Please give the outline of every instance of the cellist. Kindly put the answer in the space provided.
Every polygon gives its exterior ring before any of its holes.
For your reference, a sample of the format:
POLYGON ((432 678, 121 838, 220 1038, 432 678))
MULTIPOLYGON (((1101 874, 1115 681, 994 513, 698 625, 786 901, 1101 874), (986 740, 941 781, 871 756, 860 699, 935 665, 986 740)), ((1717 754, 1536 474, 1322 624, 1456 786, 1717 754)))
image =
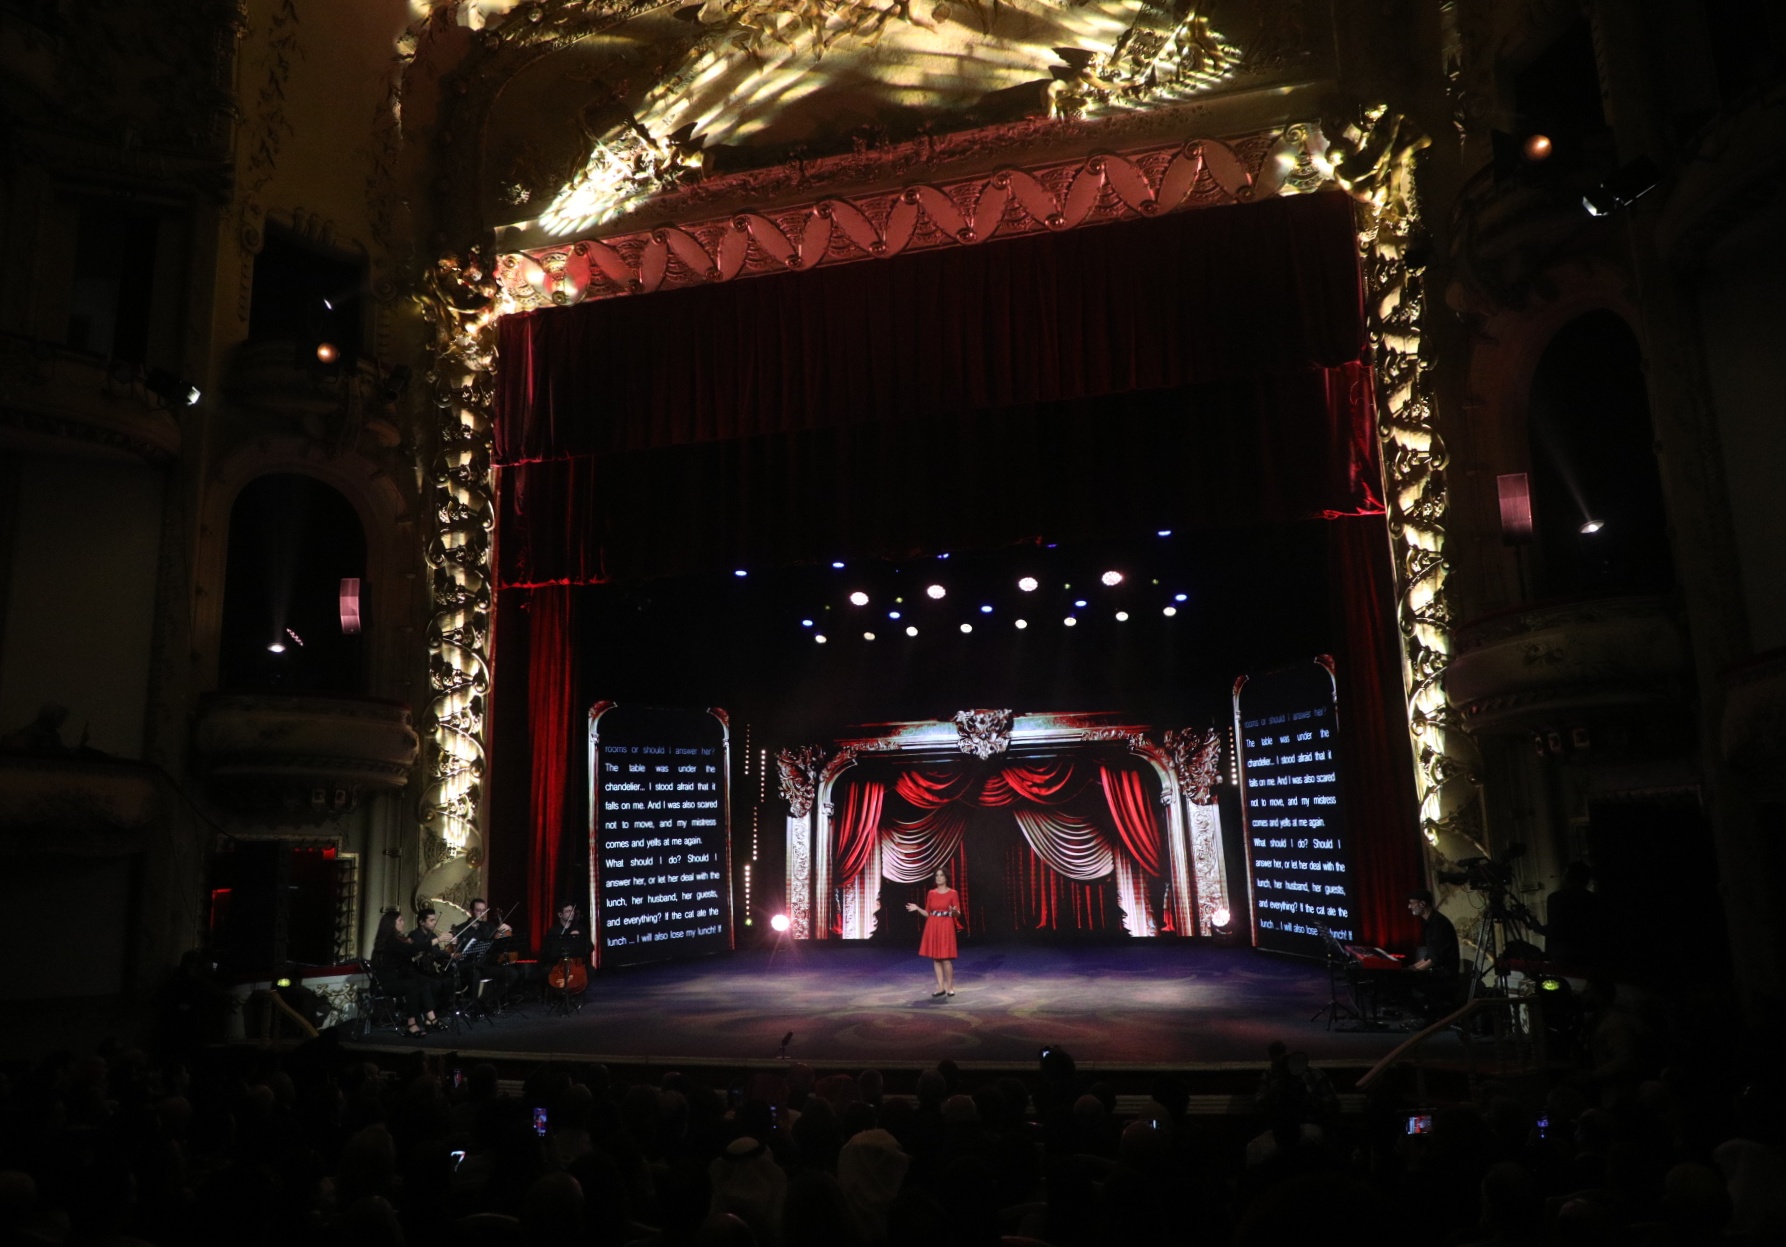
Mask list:
POLYGON ((555 966, 571 972, 569 979, 573 990, 579 992, 586 985, 588 962, 593 946, 585 927, 579 920, 576 903, 567 901, 558 908, 556 922, 542 937, 539 953, 539 965, 549 978, 555 966))

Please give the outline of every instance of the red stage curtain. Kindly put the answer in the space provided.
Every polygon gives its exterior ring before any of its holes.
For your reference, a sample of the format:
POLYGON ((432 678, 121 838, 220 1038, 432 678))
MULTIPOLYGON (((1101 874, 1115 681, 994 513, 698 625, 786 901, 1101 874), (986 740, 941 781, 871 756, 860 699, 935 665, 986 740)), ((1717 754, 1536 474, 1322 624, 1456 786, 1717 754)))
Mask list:
POLYGON ((969 768, 945 768, 931 769, 910 769, 901 772, 896 779, 895 790, 899 797, 918 809, 933 809, 968 796, 978 777, 969 768))
POLYGON ((1276 521, 1379 510, 1352 206, 1342 195, 1314 195, 857 265, 505 318, 501 323, 496 429, 501 531, 499 583, 512 586, 628 577, 1020 541, 1103 537, 1158 527, 1276 521))
POLYGON ((842 815, 836 827, 836 882, 841 885, 854 880, 864 868, 880 835, 880 825, 886 790, 886 785, 878 781, 868 780, 849 785, 842 815))
POLYGON ((1352 203, 1343 194, 1303 196, 899 257, 894 263, 862 263, 505 317, 499 327, 497 458, 502 464, 753 437, 851 423, 897 421, 1340 365, 1360 359, 1365 335, 1352 203))
POLYGON ((1115 858, 1110 842, 1093 821, 1061 811, 1018 808, 1012 812, 1019 828, 1034 854, 1051 869, 1066 878, 1083 883, 1111 875, 1115 868, 1115 858))
POLYGON ((988 807, 1006 806, 1024 800, 1044 805, 1058 805, 1070 800, 1083 788, 1086 778, 1071 758, 1059 757, 1032 764, 1012 763, 985 781, 976 803, 988 807))
POLYGON ((1152 804, 1148 799, 1140 774, 1132 770, 1102 766, 1101 773, 1104 791, 1109 808, 1124 845, 1147 874, 1157 876, 1160 872, 1160 828, 1152 804))
POLYGON ((1410 948, 1419 941, 1420 925, 1406 911, 1407 891, 1421 886, 1422 873, 1410 744, 1406 726, 1388 536, 1381 516, 1336 520, 1328 529, 1333 630, 1340 648, 1336 666, 1339 723, 1343 748, 1340 778, 1354 868, 1358 929, 1366 941, 1389 948, 1410 948))
POLYGON ((528 685, 531 756, 531 869, 527 876, 527 920, 536 949, 561 900, 582 898, 560 896, 560 857, 566 836, 567 785, 573 770, 565 764, 577 749, 576 716, 575 631, 572 620, 572 588, 554 587, 532 590, 529 605, 531 644, 528 651, 528 685))
POLYGON ((929 879, 939 866, 946 865, 962 846, 967 817, 961 809, 950 806, 943 806, 929 811, 915 821, 893 820, 885 830, 882 876, 896 883, 915 883, 929 879))

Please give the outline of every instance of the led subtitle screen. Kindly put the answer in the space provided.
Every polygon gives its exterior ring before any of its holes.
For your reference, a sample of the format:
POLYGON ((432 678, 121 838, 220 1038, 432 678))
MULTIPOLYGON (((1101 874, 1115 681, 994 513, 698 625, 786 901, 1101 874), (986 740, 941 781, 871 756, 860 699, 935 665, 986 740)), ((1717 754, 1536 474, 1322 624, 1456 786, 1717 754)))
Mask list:
POLYGON ((1341 942, 1357 939, 1351 860, 1346 842, 1338 770, 1335 684, 1330 669, 1314 661, 1239 681, 1235 694, 1235 714, 1254 939, 1259 948, 1311 956, 1324 956, 1324 930, 1341 942))
POLYGON ((682 711, 597 704, 590 717, 592 907, 598 965, 623 965, 717 952, 732 948, 727 727, 723 711, 682 711))

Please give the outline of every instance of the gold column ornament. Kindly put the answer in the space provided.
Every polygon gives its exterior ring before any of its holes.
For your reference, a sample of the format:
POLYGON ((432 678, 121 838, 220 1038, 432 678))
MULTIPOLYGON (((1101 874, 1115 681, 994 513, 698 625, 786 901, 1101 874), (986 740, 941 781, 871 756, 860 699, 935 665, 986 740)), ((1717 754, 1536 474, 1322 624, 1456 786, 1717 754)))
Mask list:
POLYGON ((428 775, 419 803, 422 870, 415 889, 418 903, 460 907, 477 890, 484 849, 479 810, 486 767, 484 743, 489 690, 488 639, 492 600, 491 535, 494 523, 492 402, 497 291, 474 248, 464 258, 445 256, 428 275, 420 301, 433 333, 433 364, 427 380, 438 415, 436 450, 427 473, 434 529, 426 551, 431 573, 431 617, 428 630, 430 702, 420 724, 425 734, 428 775))
POLYGON ((1338 137, 1330 147, 1335 179, 1359 203, 1359 234, 1378 408, 1378 427, 1402 648, 1402 666, 1423 838, 1447 859, 1483 855, 1479 755, 1447 700, 1442 680, 1451 652, 1451 615, 1446 589, 1447 453, 1439 431, 1421 350, 1424 307, 1424 264, 1415 248, 1421 232, 1414 162, 1430 140, 1408 121, 1380 105, 1364 110, 1358 122, 1326 128, 1338 137))

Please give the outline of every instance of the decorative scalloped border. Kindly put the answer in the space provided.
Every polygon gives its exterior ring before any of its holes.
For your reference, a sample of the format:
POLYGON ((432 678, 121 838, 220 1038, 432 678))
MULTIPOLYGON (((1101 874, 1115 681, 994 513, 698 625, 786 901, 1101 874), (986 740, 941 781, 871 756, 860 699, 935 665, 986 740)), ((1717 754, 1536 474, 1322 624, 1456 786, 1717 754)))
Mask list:
POLYGON ((974 246, 995 237, 1012 237, 1316 190, 1333 183, 1326 142, 1318 123, 1308 122, 1227 140, 1197 139, 1121 154, 1098 155, 1029 170, 1005 169, 984 175, 846 198, 829 198, 771 213, 744 211, 728 217, 503 254, 495 262, 501 314, 702 284, 951 246, 974 246))

